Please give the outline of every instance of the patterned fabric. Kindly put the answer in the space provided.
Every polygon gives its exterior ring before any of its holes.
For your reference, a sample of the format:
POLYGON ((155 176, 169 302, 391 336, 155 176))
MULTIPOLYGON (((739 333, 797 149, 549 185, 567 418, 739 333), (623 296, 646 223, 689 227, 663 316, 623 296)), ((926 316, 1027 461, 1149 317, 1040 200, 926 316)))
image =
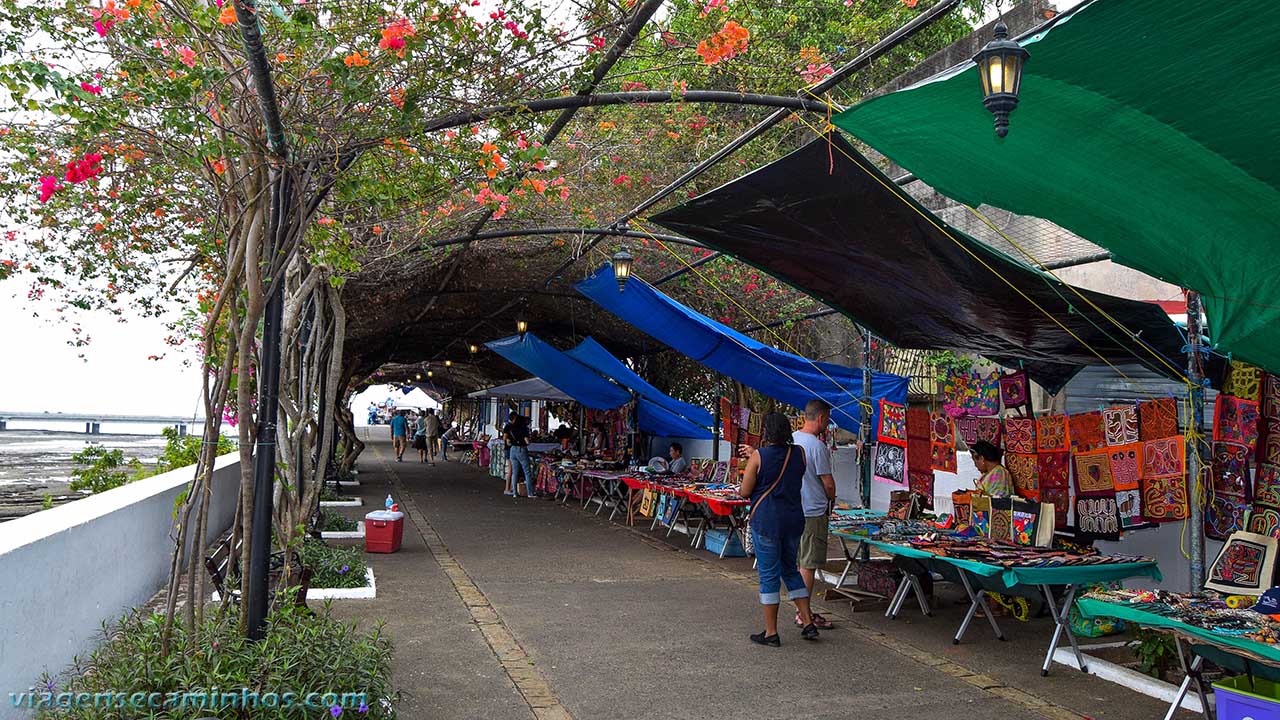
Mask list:
POLYGON ((1142 509, 1142 491, 1136 487, 1133 489, 1117 491, 1116 500, 1121 529, 1126 530, 1133 529, 1145 525, 1142 509))
POLYGON ((960 417, 970 415, 997 415, 1000 409, 1000 393, 997 372, 984 376, 975 371, 953 371, 948 373, 943 384, 943 409, 950 417, 960 417))
POLYGON ((1067 490, 1070 484, 1070 454, 1065 452, 1043 452, 1037 454, 1037 475, 1042 491, 1050 488, 1067 490))
POLYGON ((1272 537, 1280 538, 1280 509, 1269 507, 1255 506, 1251 512, 1248 527, 1249 532, 1272 537))
POLYGON ((1016 494, 1027 499, 1040 501, 1040 483, 1038 477, 1038 456, 1034 454, 1010 453, 1005 454, 1005 466, 1009 473, 1016 494))
POLYGON ((1099 450, 1106 446, 1103 416, 1098 410, 1086 413, 1072 415, 1068 417, 1069 437, 1072 453, 1085 453, 1099 450))
POLYGON ((955 418, 955 426, 957 435, 962 439, 967 446, 971 446, 978 441, 978 424, 979 418, 972 416, 964 416, 955 418))
POLYGON ((1245 518, 1249 509, 1248 503, 1240 498, 1228 495, 1216 495, 1209 500, 1205 515, 1205 536, 1219 540, 1226 540, 1232 533, 1245 528, 1245 518))
POLYGON ((928 438, 909 437, 907 443, 907 462, 908 470, 914 472, 928 472, 932 476, 932 445, 928 438))
POLYGON ((1031 403, 1029 381, 1025 372, 1020 371, 1001 376, 999 382, 1001 399, 1005 408, 1010 409, 1026 407, 1030 410, 1031 403))
POLYGON ((1182 475, 1173 477, 1145 477, 1141 480, 1144 519, 1151 522, 1169 522, 1186 520, 1189 516, 1189 508, 1186 479, 1182 475))
POLYGON ((931 443, 931 469, 952 473, 957 472, 957 455, 954 447, 952 446, 940 443, 931 443))
POLYGON ((880 442, 905 447, 907 442, 906 409, 904 405, 894 403, 881 399, 880 404, 880 423, 877 437, 880 442))
POLYGON ((1115 446, 1131 444, 1139 441, 1139 433, 1136 407, 1131 405, 1103 409, 1102 413, 1104 424, 1104 436, 1107 446, 1115 446))
POLYGON ((1280 509, 1280 466, 1263 463, 1258 465, 1254 480, 1254 506, 1266 506, 1280 509))
POLYGON ((1247 446, 1251 449, 1256 447, 1259 435, 1259 403, 1227 395, 1220 394, 1217 398, 1215 408, 1214 431, 1213 436, 1215 440, 1239 443, 1247 446))
POLYGON ((1179 435, 1178 422, 1178 409, 1177 402, 1172 396, 1149 401, 1138 402, 1139 432, 1140 440, 1145 441, 1179 435))
POLYGON ((1261 424, 1262 431, 1257 452, 1258 461, 1274 464, 1280 464, 1280 418, 1264 418, 1261 424))
POLYGON ((1067 434, 1067 415, 1043 415, 1036 419, 1036 429, 1035 433, 1037 451, 1046 452, 1064 451, 1068 449, 1067 434))
POLYGON ((1008 452, 1015 453, 1033 454, 1037 451, 1036 434, 1036 420, 1032 418, 1007 417, 1005 421, 1005 447, 1008 452))
POLYGON ((934 482, 934 476, 932 471, 920 472, 908 470, 908 484, 910 491, 920 496, 925 509, 933 509, 934 482))
POLYGON ((1226 378, 1221 391, 1224 394, 1255 402, 1260 402, 1262 396, 1263 388, 1263 372, 1260 368, 1235 360, 1230 360, 1226 378))
POLYGON ((1041 502, 1052 503, 1055 507, 1055 528, 1062 529, 1067 527, 1068 515, 1071 505, 1070 491, 1066 488, 1051 488, 1042 486, 1041 493, 1041 502))
POLYGON ((1142 453, 1142 446, 1139 442, 1126 445, 1109 448, 1109 459, 1115 490, 1134 491, 1139 490, 1140 482, 1140 474, 1143 466, 1142 453))
POLYGON ((1013 540, 1012 517, 1012 510, 1011 506, 1007 506, 999 508, 995 507, 993 502, 990 518, 989 538, 1007 541, 1013 540))
POLYGON ((1249 449, 1242 444, 1227 442, 1214 442, 1212 446, 1213 454, 1211 469, 1212 473, 1211 485, 1215 495, 1231 495, 1247 501, 1251 498, 1251 484, 1249 480, 1249 449))
POLYGON ((1142 477, 1147 478, 1161 477, 1184 476, 1185 472, 1185 440, 1182 435, 1152 440, 1142 443, 1142 477))
POLYGON ((1113 495, 1115 491, 1115 486, 1111 468, 1110 455, 1107 451, 1084 453, 1074 455, 1076 492, 1077 496, 1088 496, 1113 495))
POLYGON ((1003 425, 1001 421, 998 417, 985 417, 977 419, 977 439, 986 441, 991 443, 997 447, 1002 447, 1003 431, 1003 425))
POLYGON ((877 443, 875 450, 874 475, 879 480, 898 485, 906 485, 906 449, 900 446, 886 443, 877 443))
POLYGON ((953 420, 948 416, 939 412, 935 412, 930 414, 930 436, 931 442, 954 446, 955 442, 955 433, 953 420))
POLYGON ((737 439, 737 416, 736 409, 731 403, 728 398, 723 397, 719 398, 720 411, 722 422, 722 436, 725 441, 732 443, 736 443, 737 439))
POLYGON ((762 435, 763 429, 763 413, 749 412, 747 426, 746 424, 748 436, 758 436, 762 435))
POLYGON ((1120 530, 1116 498, 1114 494, 1104 497, 1085 497, 1077 498, 1075 508, 1076 527, 1083 534, 1104 536, 1117 534, 1120 530))
POLYGON ((906 416, 907 437, 912 437, 929 438, 931 430, 929 411, 922 408, 908 408, 906 416))
POLYGON ((1264 416, 1270 418, 1280 418, 1280 376, 1274 375, 1268 373, 1265 377, 1261 411, 1264 416))

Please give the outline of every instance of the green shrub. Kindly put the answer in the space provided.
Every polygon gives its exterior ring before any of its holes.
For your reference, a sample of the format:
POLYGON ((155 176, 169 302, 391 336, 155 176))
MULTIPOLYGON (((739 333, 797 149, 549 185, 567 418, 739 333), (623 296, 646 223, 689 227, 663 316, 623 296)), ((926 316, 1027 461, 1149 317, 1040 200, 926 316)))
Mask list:
POLYGON ((327 605, 315 614, 285 602, 276 602, 268 619, 268 636, 260 642, 249 642, 240 635, 237 613, 222 614, 211 609, 195 638, 187 637, 179 623, 175 624, 172 651, 167 658, 160 655, 163 617, 141 610, 123 618, 118 628, 106 634, 106 641, 62 682, 46 677, 37 685, 37 692, 64 693, 163 693, 167 703, 178 698, 168 693, 214 692, 242 697, 242 689, 261 698, 268 693, 298 693, 294 707, 213 708, 207 707, 130 708, 79 707, 38 710, 35 717, 62 720, 90 720, 150 718, 190 719, 212 717, 263 720, 334 717, 324 698, 317 698, 321 706, 302 707, 303 698, 309 693, 338 693, 335 704, 343 706, 340 717, 384 719, 396 717, 392 705, 398 696, 390 684, 392 647, 379 622, 368 634, 330 617, 327 605), (359 705, 362 700, 368 706, 362 714, 359 705))
MULTIPOLYGON (((161 431, 166 439, 166 447, 159 457, 158 462, 158 472, 163 472, 196 464, 198 460, 203 439, 201 435, 180 435, 177 429, 172 427, 166 427, 161 431)), ((236 446, 232 439, 226 436, 219 436, 216 455, 221 456, 234 450, 236 446)))
POLYGON ((310 588, 358 588, 367 586, 366 568, 367 564, 364 549, 358 546, 347 547, 327 545, 323 540, 305 536, 299 551, 304 565, 312 570, 310 588))
POLYGON ((1164 679, 1169 672, 1179 664, 1176 646, 1173 638, 1166 633, 1140 628, 1134 628, 1133 633, 1134 639, 1131 643, 1138 661, 1140 671, 1158 679, 1164 679))
POLYGON ((72 491, 87 490, 91 493, 98 493, 121 486, 136 479, 142 469, 142 464, 135 458, 125 461, 123 451, 119 449, 107 450, 103 445, 96 443, 89 443, 80 451, 72 455, 72 460, 82 467, 72 470, 73 479, 69 486, 72 491))
POLYGON ((326 532, 355 532, 358 528, 358 522, 346 517, 339 512, 328 508, 321 508, 319 512, 320 516, 318 524, 320 530, 326 532))

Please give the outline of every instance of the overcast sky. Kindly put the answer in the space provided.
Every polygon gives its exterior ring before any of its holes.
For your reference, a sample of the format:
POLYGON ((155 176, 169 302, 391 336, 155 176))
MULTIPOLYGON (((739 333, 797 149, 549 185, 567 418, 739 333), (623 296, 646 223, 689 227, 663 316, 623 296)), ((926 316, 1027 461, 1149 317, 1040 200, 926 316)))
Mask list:
MULTIPOLYGON (((0 410, 86 412, 137 414, 189 415, 199 409, 200 379, 194 354, 169 347, 163 342, 169 331, 161 319, 133 318, 121 324, 116 317, 100 314, 81 313, 68 319, 79 323, 92 342, 82 349, 67 345, 73 337, 71 322, 57 322, 54 303, 28 301, 22 277, 0 283, 0 327, 5 341, 0 347, 0 410)), ((1067 10, 1083 0, 1059 0, 1058 10, 1067 10)))

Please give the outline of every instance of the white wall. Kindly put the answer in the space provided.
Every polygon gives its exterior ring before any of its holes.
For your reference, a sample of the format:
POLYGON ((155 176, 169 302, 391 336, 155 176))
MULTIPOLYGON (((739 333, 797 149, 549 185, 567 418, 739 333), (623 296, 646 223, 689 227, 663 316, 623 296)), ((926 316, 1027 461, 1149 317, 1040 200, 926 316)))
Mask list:
MULTIPOLYGON (((24 717, 13 707, 8 693, 26 691, 44 670, 56 675, 70 665, 74 656, 86 656, 101 638, 101 623, 116 621, 131 608, 144 604, 167 583, 173 547, 174 503, 194 472, 189 466, 0 524, 0 697, 0 719, 24 717)), ((211 541, 227 530, 233 521, 240 480, 238 452, 218 458, 215 465, 207 537, 211 541)))

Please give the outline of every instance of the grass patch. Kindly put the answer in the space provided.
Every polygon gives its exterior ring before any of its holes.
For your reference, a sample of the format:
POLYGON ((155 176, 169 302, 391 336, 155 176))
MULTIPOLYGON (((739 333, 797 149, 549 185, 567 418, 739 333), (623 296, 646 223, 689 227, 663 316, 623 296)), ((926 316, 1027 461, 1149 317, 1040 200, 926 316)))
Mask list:
POLYGON ((358 528, 358 522, 348 518, 337 511, 329 508, 321 508, 319 512, 320 514, 318 525, 319 529, 324 532, 355 532, 358 528))
POLYGON ((310 581, 310 588, 359 588, 367 586, 366 568, 367 564, 364 549, 360 547, 330 546, 322 540, 306 536, 303 540, 300 550, 303 564, 311 569, 313 574, 310 581))

